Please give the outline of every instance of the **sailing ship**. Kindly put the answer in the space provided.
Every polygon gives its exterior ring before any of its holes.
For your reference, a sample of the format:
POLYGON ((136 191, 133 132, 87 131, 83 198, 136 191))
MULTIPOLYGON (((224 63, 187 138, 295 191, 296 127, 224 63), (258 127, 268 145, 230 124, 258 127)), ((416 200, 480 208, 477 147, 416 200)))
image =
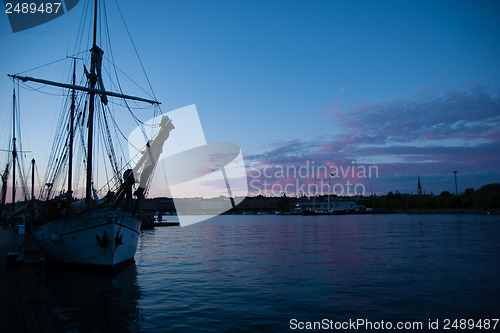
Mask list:
POLYGON ((144 199, 153 176, 155 167, 164 144, 175 127, 167 116, 161 118, 156 135, 150 139, 136 157, 134 167, 131 161, 119 167, 116 157, 109 123, 116 124, 109 106, 108 98, 117 99, 131 111, 128 105, 129 101, 142 102, 155 106, 161 104, 155 99, 148 99, 105 90, 102 74, 103 51, 97 44, 98 0, 94 0, 93 7, 92 47, 90 49, 90 72, 84 65, 83 85, 76 82, 76 56, 73 60, 72 83, 64 83, 20 75, 9 75, 14 81, 23 83, 30 82, 63 88, 70 102, 64 116, 52 150, 43 187, 31 218, 29 227, 32 237, 44 251, 48 261, 60 263, 93 266, 99 268, 112 269, 133 261, 140 235, 141 217, 140 203, 144 199), (95 169, 103 164, 95 158, 95 136, 94 129, 101 130, 99 138, 107 144, 104 156, 109 158, 112 171, 107 183, 99 192, 96 187, 97 179, 95 169), (74 168, 85 169, 85 198, 76 199, 73 194, 74 168), (83 163, 74 165, 75 154, 74 149, 79 138, 83 163), (57 192, 56 186, 64 187, 64 191, 57 192), (107 190, 106 196, 97 194, 107 190), (96 127, 96 118, 100 123, 96 127))
MULTIPOLYGON (((14 88, 12 99, 12 131, 8 149, 0 149, 8 153, 7 161, 1 175, 0 208, 0 220, 3 225, 15 224, 21 220, 27 210, 33 206, 33 192, 34 188, 32 184, 32 199, 28 200, 27 194, 28 192, 25 180, 25 173, 23 169, 24 164, 22 160, 25 152, 22 147, 16 136, 16 120, 19 116, 16 106, 16 93, 14 88), (12 199, 9 209, 6 209, 6 205, 8 182, 11 173, 12 179, 11 195, 12 199), (16 185, 18 182, 21 186, 22 191, 21 196, 25 199, 16 205, 16 185)), ((31 171, 33 181, 34 177, 34 171, 35 159, 31 161, 32 166, 31 171)))

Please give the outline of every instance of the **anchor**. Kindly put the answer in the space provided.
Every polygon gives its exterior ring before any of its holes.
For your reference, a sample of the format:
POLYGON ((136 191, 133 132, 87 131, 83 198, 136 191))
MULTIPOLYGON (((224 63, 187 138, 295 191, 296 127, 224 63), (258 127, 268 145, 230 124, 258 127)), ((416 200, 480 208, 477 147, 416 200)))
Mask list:
POLYGON ((99 247, 100 246, 104 248, 106 247, 109 241, 109 239, 106 231, 103 231, 103 235, 101 239, 97 234, 96 237, 99 247))

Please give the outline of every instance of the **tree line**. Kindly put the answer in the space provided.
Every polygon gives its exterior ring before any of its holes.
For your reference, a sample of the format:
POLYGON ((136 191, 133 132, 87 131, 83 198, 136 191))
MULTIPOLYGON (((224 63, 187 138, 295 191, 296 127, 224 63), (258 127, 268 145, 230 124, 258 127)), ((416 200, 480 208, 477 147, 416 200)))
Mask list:
POLYGON ((480 189, 476 190, 469 188, 457 196, 445 190, 438 195, 416 195, 400 193, 396 191, 396 193, 390 192, 385 196, 374 196, 358 198, 355 200, 357 203, 373 209, 454 209, 458 208, 463 209, 483 209, 500 208, 500 183, 492 183, 494 184, 483 185, 480 189))

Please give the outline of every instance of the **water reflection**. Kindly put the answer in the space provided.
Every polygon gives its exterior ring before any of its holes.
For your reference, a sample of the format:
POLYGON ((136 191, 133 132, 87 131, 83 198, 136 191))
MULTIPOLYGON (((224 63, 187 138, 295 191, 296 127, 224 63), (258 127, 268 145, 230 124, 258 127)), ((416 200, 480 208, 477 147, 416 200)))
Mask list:
POLYGON ((60 320, 65 330, 69 332, 140 332, 140 319, 138 307, 140 296, 140 290, 137 283, 137 266, 133 264, 126 267, 112 278, 96 273, 58 268, 47 268, 45 286, 49 295, 49 300, 56 315, 60 320))
POLYGON ((288 319, 317 320, 329 318, 341 321, 359 318, 400 321, 451 318, 496 318, 500 304, 500 268, 498 264, 500 251, 500 218, 492 216, 438 215, 310 216, 236 216, 227 215, 188 227, 158 228, 142 232, 134 264, 113 279, 80 272, 52 271, 47 280, 50 295, 55 299, 57 312, 70 332, 195 332, 272 332, 289 330, 288 319))

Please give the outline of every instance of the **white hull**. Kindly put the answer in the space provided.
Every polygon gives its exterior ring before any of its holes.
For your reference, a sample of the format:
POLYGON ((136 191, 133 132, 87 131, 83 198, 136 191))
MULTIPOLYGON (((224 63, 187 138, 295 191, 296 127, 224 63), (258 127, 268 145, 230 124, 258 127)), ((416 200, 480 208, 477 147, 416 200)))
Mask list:
POLYGON ((136 217, 132 217, 131 213, 125 212, 119 209, 102 208, 94 211, 78 214, 69 219, 62 219, 51 222, 32 232, 33 237, 44 251, 48 261, 71 264, 99 266, 103 268, 111 268, 122 263, 132 260, 136 252, 139 237, 141 221, 136 217))

